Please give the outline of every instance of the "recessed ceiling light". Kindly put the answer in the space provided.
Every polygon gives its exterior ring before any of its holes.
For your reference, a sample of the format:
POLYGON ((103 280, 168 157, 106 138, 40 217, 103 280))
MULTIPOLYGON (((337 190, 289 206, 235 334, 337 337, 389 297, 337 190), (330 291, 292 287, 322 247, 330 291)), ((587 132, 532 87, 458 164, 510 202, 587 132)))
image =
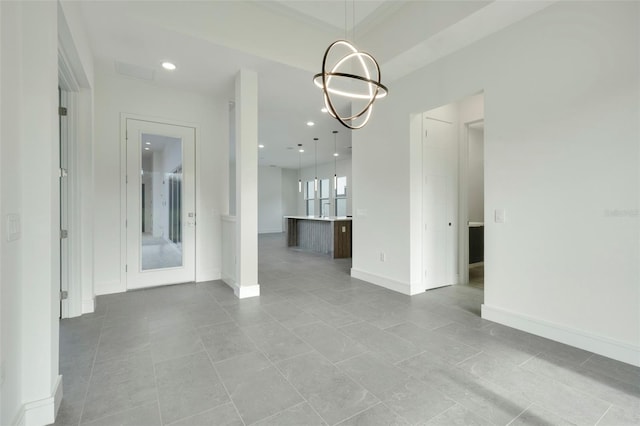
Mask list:
POLYGON ((262 148, 266 147, 262 144, 259 144, 258 147, 262 149, 262 148))
POLYGON ((299 149, 299 152, 302 153, 304 152, 304 149, 299 149))
POLYGON ((315 123, 313 121, 309 121, 305 124, 307 124, 307 126, 314 126, 315 123))
POLYGON ((321 110, 322 113, 327 113, 328 111, 329 110, 325 107, 324 106, 321 110))
POLYGON ((176 65, 170 62, 163 62, 162 65, 163 68, 171 71, 176 69, 176 65))
POLYGON ((333 154, 334 157, 338 157, 339 156, 339 152, 338 154, 337 152, 333 154))
POLYGON ((151 149, 147 147, 143 148, 146 150, 150 150, 151 149))
POLYGON ((149 141, 145 142, 146 145, 151 145, 151 142, 147 142, 149 141))

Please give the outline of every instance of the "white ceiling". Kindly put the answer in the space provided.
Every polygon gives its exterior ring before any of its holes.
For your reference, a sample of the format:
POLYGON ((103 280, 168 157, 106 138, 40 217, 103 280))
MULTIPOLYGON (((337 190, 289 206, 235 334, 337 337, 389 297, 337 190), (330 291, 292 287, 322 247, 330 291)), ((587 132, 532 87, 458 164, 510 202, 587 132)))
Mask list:
MULTIPOLYGON (((553 1, 396 1, 388 0, 344 2, 339 0, 309 1, 235 1, 88 1, 81 4, 97 67, 114 73, 116 62, 124 63, 143 74, 149 74, 156 84, 178 88, 233 100, 235 74, 242 67, 255 70, 259 77, 259 142, 266 146, 259 152, 260 164, 291 168, 298 168, 297 144, 313 147, 313 137, 319 137, 318 162, 333 161, 333 130, 338 130, 338 145, 341 158, 350 158, 351 132, 319 110, 323 106, 321 92, 312 84, 312 75, 320 71, 322 56, 327 46, 336 39, 345 37, 345 8, 348 39, 375 56, 380 64, 383 80, 393 97, 392 81, 550 5, 553 1), (166 60, 174 62, 178 68, 172 72, 164 71, 159 65, 166 60), (312 128, 306 125, 308 119, 317 122, 312 128)), ((303 156, 303 166, 313 164, 313 150, 308 148, 303 156)), ((381 119, 374 110, 372 119, 381 119)))

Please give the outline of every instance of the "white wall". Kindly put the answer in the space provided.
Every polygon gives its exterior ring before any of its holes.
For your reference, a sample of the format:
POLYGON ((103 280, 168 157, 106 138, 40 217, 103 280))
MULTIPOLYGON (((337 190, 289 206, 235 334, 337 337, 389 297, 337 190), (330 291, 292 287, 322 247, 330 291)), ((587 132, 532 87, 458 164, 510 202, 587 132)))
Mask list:
POLYGON ((196 138, 196 213, 197 219, 196 242, 196 280, 201 281, 220 278, 221 258, 221 212, 228 212, 228 102, 185 91, 159 87, 150 82, 123 77, 97 67, 95 78, 95 127, 96 131, 95 158, 96 227, 95 232, 95 281, 96 295, 125 291, 125 283, 120 281, 122 266, 119 240, 111 237, 121 233, 120 206, 120 113, 126 113, 190 123, 198 127, 196 138))
POLYGON ((640 365, 639 267, 640 247, 637 210, 639 194, 638 161, 639 68, 638 3, 560 2, 471 46, 426 67, 390 85, 390 96, 377 103, 374 118, 364 129, 353 133, 354 229, 353 267, 379 277, 411 286, 414 244, 407 244, 419 223, 410 219, 420 194, 414 190, 417 164, 410 154, 410 116, 473 94, 485 90, 485 218, 493 217, 494 209, 505 208, 506 224, 485 223, 485 317, 640 365), (382 247, 389 256, 382 265, 377 255, 382 247))
POLYGON ((283 188, 282 169, 278 167, 266 167, 260 166, 258 169, 258 233, 278 233, 283 231, 283 217, 284 213, 283 204, 283 188))
MULTIPOLYGON (((306 215, 303 194, 298 192, 298 169, 283 169, 275 167, 264 167, 259 167, 258 184, 258 233, 271 233, 284 232, 287 228, 282 216, 289 215, 306 215)), ((351 160, 342 160, 337 163, 338 176, 347 176, 349 186, 351 177, 351 160)), ((318 165, 319 178, 328 178, 333 186, 333 163, 318 165)), ((315 167, 302 169, 303 180, 313 180, 315 173, 315 167)), ((351 189, 347 189, 347 210, 350 214, 351 189)))
POLYGON ((4 379, 0 386, 0 424, 22 423, 30 425, 51 423, 54 418, 56 393, 60 391, 58 371, 59 259, 59 195, 57 173, 59 166, 57 100, 57 4, 53 2, 0 2, 0 9, 0 109, 0 166, 2 229, 0 248, 0 311, 2 315, 0 333, 0 363, 4 379), (5 224, 8 213, 20 217, 19 236, 7 242, 8 230, 5 224))
POLYGON ((298 215, 298 171, 293 169, 282 169, 282 186, 283 208, 283 215, 298 215))
POLYGON ((484 222, 484 133, 483 129, 469 128, 468 137, 468 207, 469 221, 474 222, 484 222))

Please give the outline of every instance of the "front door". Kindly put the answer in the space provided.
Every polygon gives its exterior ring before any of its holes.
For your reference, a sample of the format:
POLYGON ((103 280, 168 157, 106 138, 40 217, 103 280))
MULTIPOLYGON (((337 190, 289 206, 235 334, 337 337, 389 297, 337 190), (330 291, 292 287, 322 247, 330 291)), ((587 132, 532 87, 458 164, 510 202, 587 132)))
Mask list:
POLYGON ((195 128, 132 119, 126 119, 127 171, 126 183, 127 223, 127 263, 126 267, 127 289, 195 281, 195 128))

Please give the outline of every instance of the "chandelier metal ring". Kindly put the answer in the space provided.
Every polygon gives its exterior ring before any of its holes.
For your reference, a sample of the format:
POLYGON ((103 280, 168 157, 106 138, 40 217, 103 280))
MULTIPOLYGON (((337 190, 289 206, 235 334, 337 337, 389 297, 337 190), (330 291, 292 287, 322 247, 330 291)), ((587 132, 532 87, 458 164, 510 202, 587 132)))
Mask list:
POLYGON ((342 125, 350 129, 360 129, 367 123, 371 114, 373 104, 377 99, 388 95, 388 89, 380 81, 381 77, 378 63, 371 55, 365 52, 361 52, 350 43, 344 40, 337 40, 328 47, 324 54, 321 73, 314 75, 314 84, 323 90, 325 106, 332 117, 336 118, 342 125), (340 116, 331 97, 333 95, 350 98, 367 100, 366 104, 356 113, 350 116, 340 116), (333 78, 346 78, 365 83, 366 87, 365 93, 335 89, 330 85, 333 78), (351 52, 339 59, 330 71, 327 71, 327 60, 332 49, 340 45, 347 47, 351 52), (357 59, 365 76, 342 72, 337 70, 348 61, 353 59, 357 59), (366 63, 368 61, 375 71, 375 79, 371 77, 372 73, 366 63), (363 122, 357 125, 352 122, 365 115, 363 122))

